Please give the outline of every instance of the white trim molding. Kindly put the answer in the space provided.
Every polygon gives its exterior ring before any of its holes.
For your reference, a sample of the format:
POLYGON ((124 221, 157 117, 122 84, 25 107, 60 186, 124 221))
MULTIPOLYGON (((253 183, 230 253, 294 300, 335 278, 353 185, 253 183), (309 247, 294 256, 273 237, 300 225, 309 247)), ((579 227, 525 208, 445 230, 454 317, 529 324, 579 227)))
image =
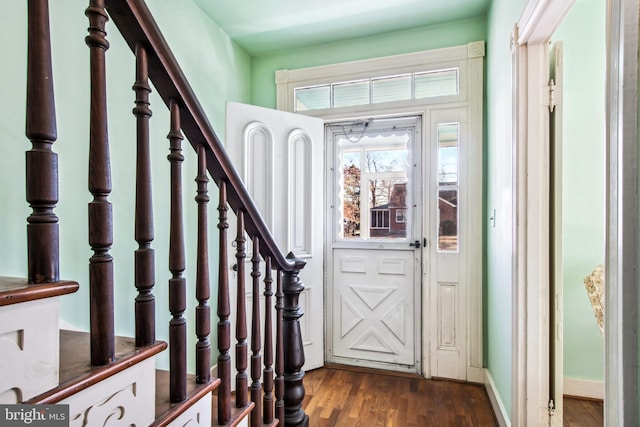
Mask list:
MULTIPOLYGON (((517 189, 515 193, 517 255, 514 303, 513 402, 514 425, 548 425, 549 417, 546 407, 549 382, 548 313, 548 275, 549 245, 547 232, 549 189, 548 139, 547 134, 548 120, 541 112, 546 109, 543 96, 547 83, 548 61, 548 42, 576 0, 530 0, 519 23, 518 45, 514 61, 516 84, 515 90, 517 115, 514 124, 515 145, 518 151, 516 167, 517 189)), ((638 82, 639 0, 608 0, 607 109, 607 223, 606 274, 607 290, 605 306, 605 426, 638 425, 638 308, 640 304, 638 266, 638 82)))
POLYGON ((638 406, 638 280, 638 146, 638 47, 639 29, 638 0, 609 0, 607 21, 608 25, 607 84, 607 199, 606 216, 607 220, 605 330, 605 399, 604 404, 605 426, 639 425, 638 406))
POLYGON ((493 379, 490 373, 487 369, 484 369, 485 376, 484 381, 484 385, 486 390, 496 418, 497 422, 500 427, 510 427, 511 425, 509 415, 503 403, 493 379))
POLYGON ((513 231, 516 238, 516 251, 514 275, 516 281, 513 302, 513 317, 514 333, 513 338, 512 419, 515 425, 549 425, 550 419, 548 408, 549 396, 549 330, 549 295, 550 241, 548 232, 550 221, 550 155, 548 99, 545 99, 549 76, 549 41, 576 0, 530 0, 512 36, 513 55, 514 113, 513 129, 514 145, 514 185, 513 190, 515 218, 513 231))

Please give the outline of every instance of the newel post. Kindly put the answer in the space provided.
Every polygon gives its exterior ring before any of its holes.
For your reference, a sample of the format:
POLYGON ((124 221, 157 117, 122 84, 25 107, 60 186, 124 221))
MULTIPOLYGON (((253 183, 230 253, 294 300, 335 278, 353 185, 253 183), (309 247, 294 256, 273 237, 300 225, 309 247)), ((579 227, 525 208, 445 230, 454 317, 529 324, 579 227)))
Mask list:
POLYGON ((303 312, 299 304, 299 297, 305 286, 299 278, 299 272, 307 264, 302 259, 296 258, 293 253, 289 253, 286 258, 296 264, 292 271, 284 271, 282 284, 284 296, 283 321, 284 361, 285 374, 284 372, 285 392, 284 400, 285 410, 285 426, 308 427, 309 419, 302 408, 302 403, 305 395, 305 391, 303 382, 304 374, 302 367, 305 361, 304 352, 299 320, 302 316, 303 312))

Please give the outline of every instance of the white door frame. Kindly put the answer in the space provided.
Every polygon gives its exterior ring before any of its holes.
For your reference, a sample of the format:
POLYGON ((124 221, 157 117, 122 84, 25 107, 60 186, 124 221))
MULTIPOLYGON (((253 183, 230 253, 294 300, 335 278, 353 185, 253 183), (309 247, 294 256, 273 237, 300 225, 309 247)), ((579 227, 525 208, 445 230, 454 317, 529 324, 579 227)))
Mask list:
MULTIPOLYGON (((514 275, 513 318, 514 330, 512 394, 513 402, 511 425, 549 425, 548 399, 549 375, 549 190, 550 173, 549 164, 548 70, 548 42, 576 0, 530 0, 513 35, 514 103, 514 200, 516 251, 514 275)), ((607 129, 608 177, 607 200, 607 241, 605 363, 605 426, 637 425, 637 338, 634 332, 638 325, 636 307, 638 303, 637 282, 637 194, 637 96, 638 0, 608 0, 608 110, 607 129)))
POLYGON ((608 0, 608 73, 607 90, 608 104, 607 135, 608 180, 607 195, 607 221, 605 329, 605 426, 638 425, 638 375, 637 371, 638 355, 637 340, 638 314, 638 227, 638 169, 638 47, 639 31, 638 0, 608 0))
MULTIPOLYGON (((292 70, 278 70, 275 74, 277 89, 277 109, 294 112, 295 108, 295 88, 379 76, 400 74, 415 70, 444 69, 460 64, 468 82, 473 80, 474 84, 465 84, 459 95, 446 97, 448 99, 430 98, 334 109, 310 110, 301 113, 329 120, 343 120, 348 118, 405 114, 423 114, 423 136, 427 134, 428 112, 432 107, 443 108, 468 107, 469 111, 469 159, 482 159, 482 144, 483 73, 485 50, 484 40, 464 45, 378 58, 292 70)), ((466 381, 483 383, 485 378, 483 366, 483 311, 482 280, 472 282, 467 290, 466 381)), ((469 217, 469 234, 467 266, 469 277, 482 278, 482 226, 483 216, 479 214, 469 217)), ((423 318, 422 329, 423 368, 425 376, 431 376, 428 372, 430 348, 429 329, 423 318)), ((475 180, 476 189, 470 191, 469 210, 482 213, 482 191, 481 180, 475 180)), ((423 292, 422 308, 430 307, 429 292, 423 292)), ((471 176, 483 176, 481 163, 470 172, 471 176)), ((428 265, 422 272, 428 275, 428 265)))

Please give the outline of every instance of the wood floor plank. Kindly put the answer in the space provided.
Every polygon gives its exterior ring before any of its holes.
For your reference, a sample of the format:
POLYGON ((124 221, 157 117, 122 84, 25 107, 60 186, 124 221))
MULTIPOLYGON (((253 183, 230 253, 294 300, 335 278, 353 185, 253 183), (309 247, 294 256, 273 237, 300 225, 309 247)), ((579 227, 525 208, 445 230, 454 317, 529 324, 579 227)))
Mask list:
POLYGON ((600 427, 604 425, 603 410, 603 401, 586 400, 575 398, 565 396, 563 400, 563 407, 564 411, 563 416, 563 425, 566 427, 600 427))
POLYGON ((316 426, 347 427, 419 427, 432 426, 489 427, 497 425, 488 397, 483 387, 479 385, 437 380, 438 381, 368 372, 356 372, 348 370, 332 368, 323 368, 307 372, 304 379, 306 395, 303 404, 305 411, 310 416, 310 425, 316 426))

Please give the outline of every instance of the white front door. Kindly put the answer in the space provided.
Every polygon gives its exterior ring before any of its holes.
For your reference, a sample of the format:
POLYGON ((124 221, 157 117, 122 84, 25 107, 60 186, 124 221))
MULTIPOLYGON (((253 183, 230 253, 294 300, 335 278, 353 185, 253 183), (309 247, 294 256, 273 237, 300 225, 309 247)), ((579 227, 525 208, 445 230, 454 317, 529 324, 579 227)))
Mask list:
POLYGON ((406 117, 331 124, 327 128, 328 161, 327 194, 329 201, 327 236, 328 283, 327 290, 328 347, 327 357, 330 362, 410 372, 421 372, 420 339, 421 292, 420 288, 423 239, 422 228, 420 153, 421 117, 406 117))
MULTIPOLYGON (((323 282, 323 162, 324 122, 320 119, 243 104, 228 102, 227 107, 226 142, 225 147, 281 250, 287 252, 291 251, 298 257, 306 261, 306 265, 299 275, 306 288, 300 295, 300 304, 304 313, 300 321, 305 354, 304 370, 321 367, 324 363, 323 322, 323 303, 324 299, 323 282)), ((235 236, 235 229, 232 223, 229 229, 231 236, 235 236)), ((229 256, 230 268, 235 264, 235 257, 229 256)), ((246 301, 251 302, 251 294, 247 292, 246 301)), ((249 250, 246 262, 250 262, 251 255, 249 250)))

